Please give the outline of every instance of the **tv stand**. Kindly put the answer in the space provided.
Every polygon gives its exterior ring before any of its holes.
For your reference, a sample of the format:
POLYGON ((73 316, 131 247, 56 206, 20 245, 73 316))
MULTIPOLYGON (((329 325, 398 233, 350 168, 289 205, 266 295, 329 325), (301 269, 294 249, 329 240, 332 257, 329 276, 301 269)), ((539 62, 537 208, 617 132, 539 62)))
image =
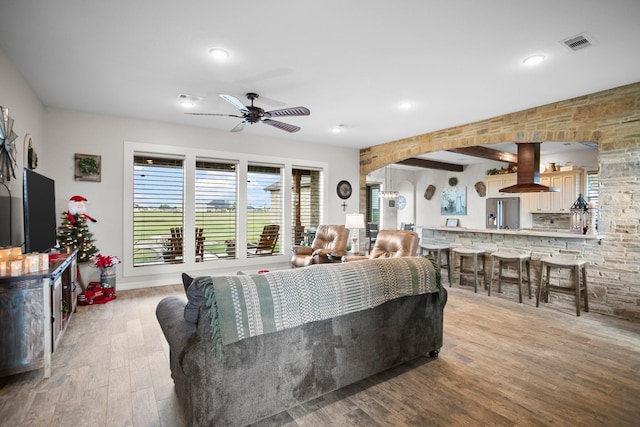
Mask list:
POLYGON ((78 291, 77 276, 77 250, 67 254, 50 254, 50 268, 36 273, 29 273, 21 276, 7 277, 0 277, 0 377, 43 368, 45 378, 51 377, 51 355, 57 347, 76 308, 78 291))

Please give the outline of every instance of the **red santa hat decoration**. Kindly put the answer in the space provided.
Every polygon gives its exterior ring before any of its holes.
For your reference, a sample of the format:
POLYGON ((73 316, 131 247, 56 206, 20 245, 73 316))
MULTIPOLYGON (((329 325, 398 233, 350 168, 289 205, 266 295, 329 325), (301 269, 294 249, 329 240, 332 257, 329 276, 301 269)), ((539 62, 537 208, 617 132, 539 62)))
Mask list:
POLYGON ((67 215, 70 221, 73 223, 80 217, 83 217, 93 222, 97 222, 98 221, 86 214, 86 204, 87 200, 84 196, 75 195, 70 198, 68 205, 68 210, 67 215))

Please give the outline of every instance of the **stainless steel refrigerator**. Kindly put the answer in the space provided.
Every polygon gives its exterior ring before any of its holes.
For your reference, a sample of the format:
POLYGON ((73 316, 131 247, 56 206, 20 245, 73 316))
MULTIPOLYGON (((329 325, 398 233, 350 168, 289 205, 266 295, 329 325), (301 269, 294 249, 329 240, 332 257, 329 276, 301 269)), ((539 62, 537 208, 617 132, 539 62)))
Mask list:
POLYGON ((488 198, 486 201, 486 227, 496 229, 519 229, 520 209, 520 197, 507 197, 505 198, 488 198))

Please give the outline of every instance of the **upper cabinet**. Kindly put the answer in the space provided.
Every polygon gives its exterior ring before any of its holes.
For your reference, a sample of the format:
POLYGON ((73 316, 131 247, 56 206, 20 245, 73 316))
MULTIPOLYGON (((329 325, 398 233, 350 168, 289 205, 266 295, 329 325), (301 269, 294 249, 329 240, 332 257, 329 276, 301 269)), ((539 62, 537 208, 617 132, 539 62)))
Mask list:
POLYGON ((513 196, 513 193, 500 193, 500 189, 513 185, 517 184, 517 174, 513 173, 508 174, 504 174, 490 175, 486 176, 487 196, 501 196, 508 195, 513 196))
POLYGON ((575 171, 545 173, 540 175, 540 184, 551 187, 556 187, 561 190, 557 192, 527 193, 522 195, 522 208, 532 213, 569 213, 570 208, 583 190, 584 182, 584 171, 580 170, 573 170, 575 171))

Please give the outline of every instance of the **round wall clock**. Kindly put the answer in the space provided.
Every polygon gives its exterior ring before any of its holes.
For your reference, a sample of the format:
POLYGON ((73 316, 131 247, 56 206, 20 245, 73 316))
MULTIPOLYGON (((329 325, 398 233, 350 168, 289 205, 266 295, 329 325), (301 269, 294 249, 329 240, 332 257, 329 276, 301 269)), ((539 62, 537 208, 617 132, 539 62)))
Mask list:
POLYGON ((451 177, 448 182, 451 187, 456 186, 458 182, 458 179, 455 177, 451 177))
POLYGON ((342 199, 347 199, 351 196, 352 192, 352 188, 350 183, 345 180, 343 180, 338 183, 337 188, 337 192, 338 196, 342 199))
POLYGON ((401 195, 397 197, 397 208, 401 210, 405 208, 407 202, 405 197, 401 195))

